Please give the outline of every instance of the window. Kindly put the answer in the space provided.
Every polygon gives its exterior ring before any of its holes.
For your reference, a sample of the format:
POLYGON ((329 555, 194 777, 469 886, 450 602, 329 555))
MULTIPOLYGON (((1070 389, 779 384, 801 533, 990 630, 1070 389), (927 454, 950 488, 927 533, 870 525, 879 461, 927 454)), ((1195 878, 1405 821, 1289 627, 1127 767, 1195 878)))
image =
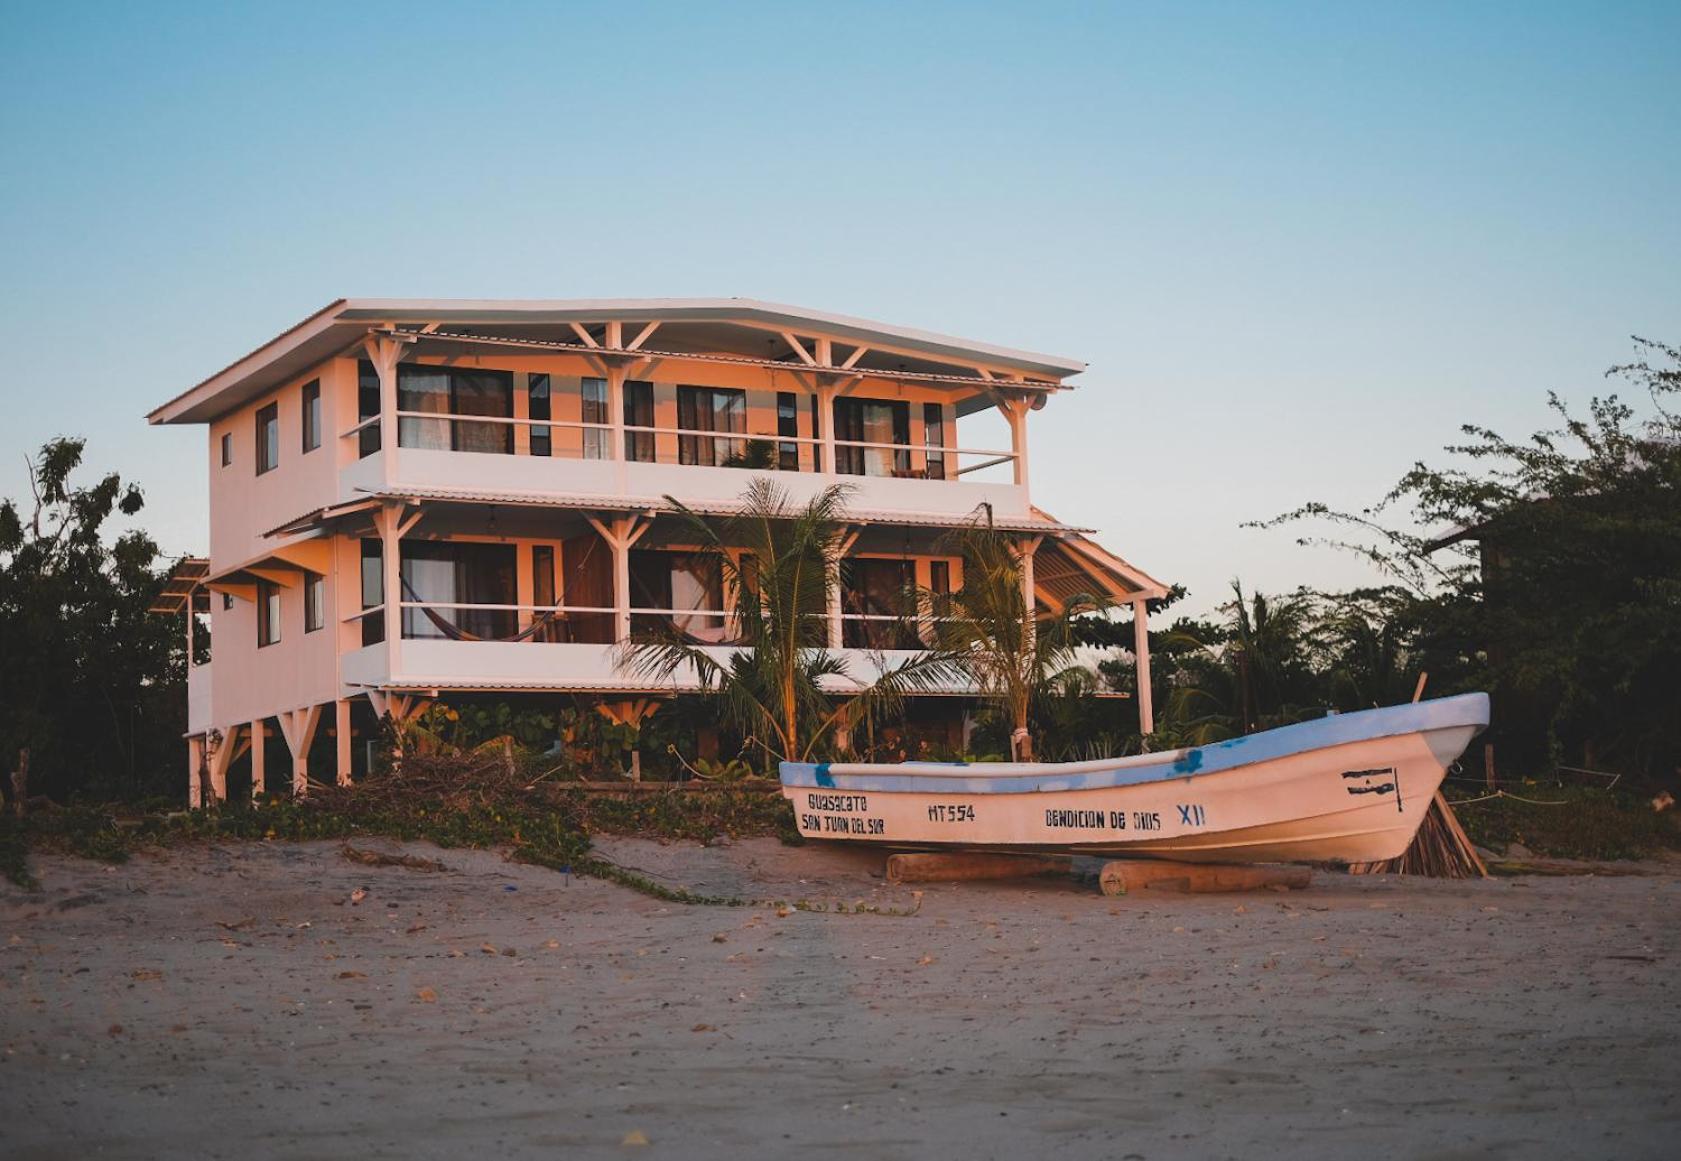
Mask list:
MULTIPOLYGON (((609 423, 607 383, 605 379, 588 377, 580 380, 582 408, 581 418, 583 423, 604 425, 609 423)), ((583 458, 598 460, 608 458, 610 431, 604 427, 585 427, 583 431, 583 458)))
MULTIPOLYGON (((708 433, 746 433, 745 391, 736 389, 678 386, 678 427, 685 432, 708 433)), ((745 443, 742 439, 708 437, 696 434, 679 435, 679 464, 718 465, 742 451, 745 443)))
POLYGON ((399 418, 399 447, 513 454, 513 424, 473 421, 474 417, 504 419, 512 417, 512 372, 403 363, 398 369, 398 411, 418 414, 399 418))
POLYGON ((924 403, 923 408, 925 460, 927 479, 946 479, 944 425, 944 409, 940 403, 924 403))
POLYGON ((913 598, 914 564, 908 560, 882 559, 850 559, 843 568, 842 593, 844 612, 852 616, 843 622, 843 646, 850 648, 893 649, 914 649, 922 646, 911 628, 898 619, 913 598))
POLYGON ((225 592, 221 594, 221 603, 224 611, 228 611, 233 608, 234 600, 233 596, 229 593, 225 592))
POLYGON ((630 557, 631 600, 634 607, 675 611, 668 614, 634 614, 632 621, 633 632, 647 634, 676 634, 690 643, 717 644, 726 641, 726 620, 723 614, 722 578, 714 561, 705 555, 653 550, 631 550, 630 557))
POLYGON ((222 467, 232 465, 233 457, 233 438, 232 433, 224 433, 220 438, 220 455, 222 467))
POLYGON ((322 411, 320 381, 315 379, 304 386, 302 392, 302 452, 307 453, 321 446, 322 411))
POLYGON ((810 399, 811 435, 814 441, 812 445, 814 470, 834 472, 834 463, 823 464, 822 434, 823 430, 821 404, 818 396, 813 394, 810 399))
POLYGON ((930 590, 937 595, 949 595, 951 591, 950 582, 950 564, 948 560, 937 559, 930 562, 930 590))
MULTIPOLYGON (((627 380, 624 385, 624 423, 627 428, 652 428, 654 424, 654 406, 653 383, 648 381, 627 380)), ((625 456, 627 460, 639 462, 655 462, 656 433, 650 430, 627 430, 625 434, 625 456)))
POLYGON ((323 628, 325 623, 325 579, 323 575, 306 571, 304 575, 304 629, 306 633, 317 631, 323 628))
MULTIPOLYGON (((370 361, 364 360, 359 362, 358 384, 358 422, 377 417, 381 414, 380 384, 378 374, 370 361)), ((358 457, 364 458, 379 451, 381 447, 381 431, 378 422, 359 429, 358 435, 358 457)))
MULTIPOLYGON (((535 421, 546 421, 552 419, 551 382, 549 374, 531 374, 528 378, 528 417, 535 421)), ((529 451, 532 456, 549 457, 552 453, 551 428, 534 424, 530 427, 529 451)))
MULTIPOLYGON (((361 606, 365 610, 381 606, 384 600, 383 557, 383 543, 376 539, 363 539, 361 543, 361 568, 360 572, 361 606)), ((384 614, 372 614, 361 617, 362 635, 362 644, 366 646, 383 642, 385 638, 384 614)))
MULTIPOLYGON (((533 604, 539 608, 533 617, 544 617, 544 610, 552 610, 557 605, 555 557, 553 547, 549 545, 532 545, 531 552, 533 595, 533 604)), ((563 640, 559 614, 550 614, 532 639, 548 642, 559 642, 563 640)))
POLYGON ((257 644, 259 648, 277 643, 280 639, 281 598, 279 587, 270 582, 259 580, 257 584, 257 644))
MULTIPOLYGON (((796 394, 790 392, 777 392, 777 428, 779 437, 798 438, 798 411, 796 394)), ((800 464, 799 444, 795 442, 780 442, 778 446, 778 469, 786 471, 798 471, 800 464)))
POLYGON ((909 407, 907 402, 858 398, 841 398, 834 401, 835 410, 837 471, 841 474, 872 476, 908 476, 910 472, 909 429, 909 407), (873 446, 847 446, 847 443, 877 445, 873 446))
POLYGON ((512 606, 516 604, 516 547, 508 544, 457 542, 418 542, 405 545, 401 554, 400 577, 404 601, 427 603, 425 607, 409 607, 402 609, 402 633, 405 638, 468 640, 512 639, 517 633, 517 612, 511 608, 465 608, 456 606, 512 606))
POLYGON ((278 405, 272 403, 256 411, 256 474, 261 475, 275 468, 279 459, 279 438, 278 405))

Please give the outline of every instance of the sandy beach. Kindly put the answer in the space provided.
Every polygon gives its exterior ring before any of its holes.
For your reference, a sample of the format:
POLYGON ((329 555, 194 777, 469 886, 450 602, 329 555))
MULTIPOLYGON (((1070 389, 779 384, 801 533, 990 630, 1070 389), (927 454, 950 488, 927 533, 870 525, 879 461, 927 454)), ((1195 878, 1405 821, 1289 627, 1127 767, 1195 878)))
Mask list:
POLYGON ((1673 990, 1681 880, 1673 864, 1642 864, 1639 875, 1453 882, 1318 875, 1309 891, 1231 896, 1136 895, 1112 899, 1071 880, 900 887, 881 881, 879 856, 756 840, 715 847, 605 839, 599 849, 620 863, 698 890, 768 901, 740 908, 675 905, 614 885, 506 862, 498 854, 360 842, 442 861, 441 872, 355 864, 334 843, 221 845, 178 850, 116 866, 37 854, 38 893, 0 886, 0 1154, 8 1158, 762 1157, 794 1155, 862 1157, 1659 1157, 1670 1153, 1681 1119, 1673 1082, 1681 1025, 1673 990))

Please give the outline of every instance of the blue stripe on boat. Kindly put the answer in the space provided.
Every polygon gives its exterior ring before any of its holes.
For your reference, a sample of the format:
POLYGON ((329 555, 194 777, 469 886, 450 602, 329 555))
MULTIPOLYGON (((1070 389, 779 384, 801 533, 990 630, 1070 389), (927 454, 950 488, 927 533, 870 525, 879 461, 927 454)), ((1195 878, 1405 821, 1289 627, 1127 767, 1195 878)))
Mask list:
POLYGON ((1490 707, 1486 693, 1472 693, 1411 704, 1328 716, 1206 746, 1123 758, 1065 764, 827 763, 780 763, 780 777, 784 786, 834 788, 885 793, 1017 793, 1104 788, 1204 775, 1329 747, 1397 735, 1464 726, 1487 727, 1490 707))

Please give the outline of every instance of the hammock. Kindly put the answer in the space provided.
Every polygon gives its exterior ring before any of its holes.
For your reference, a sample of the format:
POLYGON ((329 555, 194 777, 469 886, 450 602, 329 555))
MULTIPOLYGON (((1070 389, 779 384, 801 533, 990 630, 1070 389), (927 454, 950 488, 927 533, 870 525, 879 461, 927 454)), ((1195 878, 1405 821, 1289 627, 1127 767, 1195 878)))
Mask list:
MULTIPOLYGON (((453 624, 430 607, 421 604, 420 610, 432 624, 449 639, 459 641, 489 641, 515 643, 526 640, 565 616, 559 608, 537 612, 529 626, 512 636, 498 637, 486 637, 475 635, 453 624)), ((422 599, 405 578, 400 581, 408 600, 419 603, 422 599)))

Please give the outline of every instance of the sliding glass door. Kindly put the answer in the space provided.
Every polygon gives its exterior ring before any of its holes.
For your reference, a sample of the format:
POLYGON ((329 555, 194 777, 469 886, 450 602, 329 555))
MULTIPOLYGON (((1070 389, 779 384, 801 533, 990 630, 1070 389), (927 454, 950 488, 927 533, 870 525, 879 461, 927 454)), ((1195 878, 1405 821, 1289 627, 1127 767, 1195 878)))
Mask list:
POLYGON ((686 433, 732 433, 739 438, 710 437, 699 434, 679 435, 679 460, 680 464, 719 465, 743 450, 745 441, 738 437, 746 432, 745 392, 738 389, 680 386, 677 390, 679 428, 686 433))
POLYGON ((398 371, 398 410, 425 414, 399 418, 399 446, 413 448, 513 454, 513 424, 472 422, 471 417, 512 419, 513 379, 512 372, 402 364, 398 371))
POLYGON ((405 608, 401 617, 404 638, 487 639, 512 639, 518 631, 518 612, 513 609, 469 609, 448 607, 456 605, 516 605, 516 549, 514 545, 467 542, 404 542, 401 555, 402 599, 406 602, 424 602, 427 608, 405 608))
POLYGON ((910 473, 909 406, 907 402, 859 398, 840 398, 835 400, 836 446, 837 471, 841 474, 872 476, 904 476, 910 473), (856 444, 889 445, 893 446, 847 446, 848 441, 856 444))

